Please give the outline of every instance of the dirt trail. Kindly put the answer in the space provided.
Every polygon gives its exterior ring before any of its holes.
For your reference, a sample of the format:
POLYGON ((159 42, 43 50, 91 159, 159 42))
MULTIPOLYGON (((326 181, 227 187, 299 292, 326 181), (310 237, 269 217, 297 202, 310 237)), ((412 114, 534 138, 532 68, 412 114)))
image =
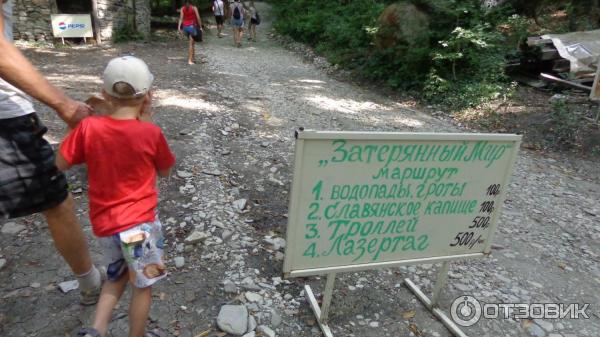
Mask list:
MULTIPOLYGON (((432 131, 458 132, 456 127, 382 95, 333 78, 265 36, 270 31, 268 6, 258 3, 264 22, 259 28, 259 42, 245 42, 242 48, 234 48, 231 33, 219 40, 213 28, 197 51, 207 63, 187 67, 183 40, 123 45, 106 48, 25 49, 28 55, 52 81, 80 100, 98 91, 103 67, 111 57, 130 52, 146 60, 155 75, 157 123, 162 127, 178 157, 177 170, 169 180, 161 182, 160 214, 168 237, 167 256, 172 275, 156 288, 151 321, 173 335, 192 337, 208 329, 216 330, 215 319, 222 304, 246 302, 244 291, 252 289, 263 297, 259 303, 247 303, 259 323, 273 327, 279 336, 316 336, 320 334, 300 290, 306 281, 322 289, 324 281, 316 278, 280 280, 282 248, 274 246, 274 238, 284 238, 294 141, 292 132, 298 127, 325 130, 432 131), (207 232, 208 238, 202 244, 186 245, 183 240, 192 232, 207 232), (224 280, 234 283, 239 293, 227 293, 222 285, 224 280), (173 257, 182 256, 186 260, 182 268, 175 268, 173 257), (248 206, 242 211, 237 207, 245 200, 248 206)), ((543 154, 522 150, 518 159, 492 255, 484 260, 452 263, 449 283, 441 299, 441 307, 448 309, 455 298, 468 293, 485 302, 564 302, 591 303, 590 319, 525 322, 499 319, 482 321, 464 330, 471 336, 597 336, 600 329, 600 247, 600 164, 559 154, 543 154)), ((88 322, 93 309, 76 305, 77 292, 61 293, 56 284, 73 278, 53 248, 47 229, 38 215, 13 221, 25 228, 16 235, 0 234, 0 257, 8 261, 0 270, 0 334, 4 336, 66 336, 88 322)), ((408 327, 413 323, 427 336, 450 336, 447 330, 431 316, 401 283, 402 277, 411 277, 429 292, 437 266, 424 265, 340 275, 334 294, 331 322, 335 336, 413 336, 408 327)), ((78 203, 78 212, 91 239, 87 213, 85 173, 81 168, 69 175, 70 182, 78 203)), ((46 108, 37 106, 50 129, 49 139, 60 139, 64 130, 62 123, 46 108)), ((115 314, 111 336, 124 336, 127 324, 125 300, 115 314)), ((91 238, 96 261, 100 261, 98 247, 91 238)))

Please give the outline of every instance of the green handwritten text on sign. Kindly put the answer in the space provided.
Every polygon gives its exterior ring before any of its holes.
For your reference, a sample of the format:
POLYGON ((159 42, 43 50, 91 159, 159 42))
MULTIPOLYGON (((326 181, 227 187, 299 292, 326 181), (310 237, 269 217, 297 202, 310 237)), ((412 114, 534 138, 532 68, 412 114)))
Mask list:
POLYGON ((353 266, 375 265, 384 262, 395 262, 482 253, 489 249, 490 241, 519 143, 521 136, 481 134, 434 134, 325 132, 307 131, 299 133, 296 148, 296 155, 287 234, 287 243, 284 272, 289 273, 311 270, 316 274, 323 270, 352 270, 353 266))

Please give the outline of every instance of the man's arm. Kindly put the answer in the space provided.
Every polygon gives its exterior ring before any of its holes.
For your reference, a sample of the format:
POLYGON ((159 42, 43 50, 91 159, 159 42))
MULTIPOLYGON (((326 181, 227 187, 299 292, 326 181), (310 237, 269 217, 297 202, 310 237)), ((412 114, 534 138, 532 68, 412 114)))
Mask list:
POLYGON ((2 15, 0 15, 0 48, 2 55, 0 58, 0 77, 11 84, 43 103, 54 109, 63 120, 71 127, 75 127, 80 120, 90 114, 91 110, 87 105, 80 102, 75 101, 66 96, 63 92, 49 83, 22 54, 12 43, 5 39, 4 34, 4 24, 2 15))

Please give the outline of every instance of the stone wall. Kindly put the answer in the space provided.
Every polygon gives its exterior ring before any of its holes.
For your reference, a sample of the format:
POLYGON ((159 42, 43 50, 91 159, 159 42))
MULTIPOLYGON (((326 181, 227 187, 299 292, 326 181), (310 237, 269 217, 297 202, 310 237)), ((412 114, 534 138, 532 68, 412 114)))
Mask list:
MULTIPOLYGON (((134 1, 135 1, 135 23, 139 32, 146 37, 150 37, 150 4, 149 0, 101 0, 97 0, 98 8, 99 29, 102 40, 107 40, 111 38, 114 30, 129 24, 133 24, 134 16, 134 1)), ((50 17, 51 13, 57 13, 56 0, 12 0, 16 2, 13 11, 13 18, 14 38, 28 40, 52 40, 52 33, 50 17)), ((83 1, 92 1, 90 0, 80 0, 83 1)))
POLYGON ((125 26, 129 24, 133 24, 134 2, 135 1, 135 10, 136 14, 135 22, 138 31, 146 37, 150 36, 150 4, 148 0, 97 0, 98 6, 98 18, 100 22, 100 35, 103 40, 108 39, 112 37, 113 30, 125 26))
POLYGON ((13 31, 15 39, 34 40, 41 40, 52 39, 52 33, 50 17, 51 13, 55 12, 54 0, 14 0, 13 17, 13 31))

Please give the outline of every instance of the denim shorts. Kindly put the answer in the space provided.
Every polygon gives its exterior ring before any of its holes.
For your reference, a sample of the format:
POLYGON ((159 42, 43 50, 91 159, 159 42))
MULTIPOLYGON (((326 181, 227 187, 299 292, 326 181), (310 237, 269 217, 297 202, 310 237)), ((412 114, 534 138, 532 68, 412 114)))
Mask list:
POLYGON ((231 21, 232 26, 238 28, 240 28, 244 26, 244 20, 242 18, 238 19, 232 18, 231 21))
POLYGON ((183 27, 183 31, 187 38, 188 37, 190 36, 195 37, 198 33, 196 27, 193 25, 188 25, 190 26, 185 26, 183 27))
POLYGON ((167 276, 167 272, 163 260, 164 240, 161 223, 158 219, 153 222, 143 223, 120 233, 107 237, 103 237, 99 238, 99 242, 103 250, 104 259, 107 266, 107 279, 113 282, 119 280, 122 276, 130 271, 135 275, 135 279, 132 279, 132 284, 138 288, 143 288, 151 286, 159 280, 167 276))

